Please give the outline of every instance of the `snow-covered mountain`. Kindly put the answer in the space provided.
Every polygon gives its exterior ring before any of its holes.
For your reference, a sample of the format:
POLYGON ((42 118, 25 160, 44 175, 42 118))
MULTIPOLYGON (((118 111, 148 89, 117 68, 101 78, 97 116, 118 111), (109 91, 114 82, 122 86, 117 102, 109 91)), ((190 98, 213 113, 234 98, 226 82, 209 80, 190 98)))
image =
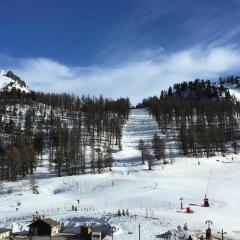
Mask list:
POLYGON ((30 88, 26 85, 24 81, 22 80, 12 72, 10 71, 6 72, 2 70, 0 70, 0 91, 10 91, 14 88, 21 91, 22 92, 29 93, 31 92, 30 88))
MULTIPOLYGON (((44 151, 40 161, 36 163, 36 170, 33 175, 28 174, 23 180, 0 182, 0 227, 12 228, 14 233, 26 234, 33 217, 37 213, 60 222, 65 232, 74 233, 79 233, 80 227, 85 224, 109 224, 117 230, 113 234, 115 240, 133 240, 138 238, 139 230, 143 239, 160 239, 168 233, 173 236, 167 239, 186 239, 189 234, 195 239, 199 239, 200 235, 204 235, 206 226, 205 221, 210 218, 213 223, 213 233, 216 239, 220 239, 219 231, 224 227, 227 232, 227 240, 240 240, 240 230, 238 222, 240 214, 239 201, 240 203, 239 185, 240 155, 228 151, 225 155, 218 153, 211 157, 186 157, 179 154, 175 128, 170 131, 168 127, 162 128, 146 107, 138 109, 131 109, 128 119, 122 128, 121 150, 113 150, 113 163, 111 171, 103 171, 99 174, 90 174, 74 175, 64 175, 57 178, 57 172, 52 170, 56 164, 53 160, 49 160, 48 150, 44 151), (155 134, 161 137, 166 146, 166 163, 154 164, 152 170, 148 170, 147 162, 142 165, 142 157, 138 147, 140 139, 150 145, 155 134), (202 207, 206 192, 210 203, 210 207, 202 207), (184 226, 186 222, 190 230, 175 230, 179 226, 184 226), (185 211, 190 206, 194 213, 189 214, 185 211), (183 210, 180 205, 180 198, 183 198, 183 210), (120 216, 117 211, 121 211, 120 216), (130 215, 126 214, 127 210, 130 215)), ((38 99, 30 104, 14 104, 6 102, 6 113, 1 116, 3 126, 9 126, 12 120, 23 131, 26 125, 26 115, 35 116, 32 124, 34 133, 39 131, 40 121, 47 123, 51 115, 59 118, 66 127, 69 122, 70 130, 74 131, 70 113, 76 122, 75 114, 66 110, 59 112, 60 108, 45 104, 38 99)), ((0 90, 10 91, 14 87, 25 92, 31 91, 22 80, 11 72, 0 71, 0 90)), ((225 85, 230 93, 240 100, 240 89, 231 85, 225 85)), ((86 160, 90 160, 90 148, 86 147, 86 160)), ((82 134, 87 134, 85 130, 87 125, 82 125, 82 134)), ((8 131, 4 136, 8 140, 10 135, 8 131)), ((183 94, 184 99, 195 94, 187 95, 183 94)), ((113 236, 107 236, 105 240, 110 240, 113 236)), ((45 132, 45 127, 41 130, 45 132)), ((196 86, 195 90, 199 90, 196 86)))

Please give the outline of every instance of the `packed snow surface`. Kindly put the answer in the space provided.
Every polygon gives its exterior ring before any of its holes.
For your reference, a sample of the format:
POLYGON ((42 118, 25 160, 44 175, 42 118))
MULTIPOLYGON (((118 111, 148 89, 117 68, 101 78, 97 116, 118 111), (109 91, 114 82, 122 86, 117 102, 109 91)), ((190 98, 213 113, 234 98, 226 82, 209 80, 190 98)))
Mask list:
POLYGON ((190 229, 202 231, 206 228, 205 221, 209 219, 213 222, 212 226, 214 234, 223 228, 231 239, 240 239, 240 194, 239 190, 240 178, 240 155, 231 155, 224 157, 218 156, 210 158, 190 158, 176 157, 174 163, 165 165, 159 164, 153 171, 149 171, 147 165, 141 163, 141 155, 137 148, 140 138, 149 143, 155 133, 161 135, 156 122, 148 113, 147 109, 133 109, 128 121, 123 128, 122 150, 114 153, 115 162, 112 172, 106 172, 102 174, 58 177, 48 174, 48 163, 45 159, 39 167, 36 174, 36 183, 39 187, 39 194, 33 194, 31 190, 31 178, 21 181, 12 183, 10 182, 4 183, 0 198, 0 225, 5 226, 13 224, 15 232, 27 230, 27 225, 36 211, 45 216, 60 220, 66 228, 73 229, 85 222, 109 223, 117 227, 117 231, 114 235, 114 239, 118 240, 129 239, 137 239, 138 233, 138 224, 141 223, 142 239, 156 239, 161 234, 169 229, 172 229, 187 222, 190 229), (211 171, 212 173, 207 194, 210 202, 210 208, 202 207, 211 171), (118 217, 113 215, 119 210, 127 209, 132 217, 118 217), (180 209, 180 197, 183 197, 183 208, 190 206, 194 212, 190 215, 180 209), (72 206, 77 206, 77 212, 72 211, 72 206), (21 206, 17 206, 17 202, 21 202, 21 206))

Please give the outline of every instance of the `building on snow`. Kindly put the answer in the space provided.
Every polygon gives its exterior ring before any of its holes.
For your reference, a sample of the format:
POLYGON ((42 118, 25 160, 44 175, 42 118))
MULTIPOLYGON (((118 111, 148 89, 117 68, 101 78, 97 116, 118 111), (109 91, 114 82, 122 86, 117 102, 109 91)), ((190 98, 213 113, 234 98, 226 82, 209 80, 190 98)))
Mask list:
POLYGON ((0 229, 0 239, 2 240, 3 239, 7 239, 11 237, 12 230, 11 229, 1 228, 0 229))
POLYGON ((29 234, 32 235, 46 235, 53 236, 59 233, 60 233, 61 227, 61 225, 57 222, 50 218, 45 218, 47 219, 39 219, 29 225, 29 234))

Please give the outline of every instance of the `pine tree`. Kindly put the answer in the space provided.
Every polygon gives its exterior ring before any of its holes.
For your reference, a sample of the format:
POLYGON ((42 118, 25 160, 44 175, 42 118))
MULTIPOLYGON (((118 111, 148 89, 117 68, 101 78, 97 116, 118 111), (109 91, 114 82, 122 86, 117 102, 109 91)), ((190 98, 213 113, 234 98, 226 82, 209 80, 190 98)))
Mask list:
POLYGON ((145 147, 144 142, 142 139, 139 141, 138 149, 142 152, 141 153, 142 164, 144 164, 144 145, 145 147))

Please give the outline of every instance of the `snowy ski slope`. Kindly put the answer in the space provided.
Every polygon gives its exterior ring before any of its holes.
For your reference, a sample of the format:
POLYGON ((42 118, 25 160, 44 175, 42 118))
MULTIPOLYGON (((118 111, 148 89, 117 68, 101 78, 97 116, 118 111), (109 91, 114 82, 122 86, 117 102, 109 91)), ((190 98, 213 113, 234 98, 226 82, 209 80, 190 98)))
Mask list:
POLYGON ((157 123, 148 113, 147 109, 133 109, 130 114, 128 122, 124 125, 123 129, 122 146, 122 150, 114 154, 115 159, 120 161, 120 163, 125 163, 127 167, 133 163, 139 165, 140 161, 139 160, 141 156, 140 152, 138 149, 139 140, 142 139, 146 143, 151 144, 152 139, 155 133, 156 134, 160 135, 160 131, 159 131, 157 123))
POLYGON ((0 227, 12 224, 16 232, 28 229, 27 225, 35 211, 61 221, 67 228, 76 230, 79 225, 84 222, 111 223, 119 229, 115 234, 114 240, 137 239, 138 231, 137 227, 139 222, 141 223, 142 239, 156 239, 156 236, 169 229, 175 228, 187 222, 190 229, 204 231, 205 227, 205 221, 209 219, 213 221, 213 232, 215 233, 223 228, 231 239, 240 239, 240 210, 239 206, 240 198, 239 186, 240 182, 240 156, 233 155, 234 159, 231 159, 232 155, 225 158, 220 156, 198 159, 177 157, 173 165, 157 166, 154 171, 147 171, 147 165, 141 165, 140 152, 136 149, 140 138, 149 143, 155 133, 160 134, 157 124, 144 108, 131 111, 129 120, 123 128, 122 151, 113 153, 116 160, 112 172, 92 175, 68 176, 59 178, 48 174, 48 164, 45 160, 36 174, 40 194, 33 194, 29 186, 31 181, 27 179, 23 181, 4 184, 0 197, 0 227), (210 200, 210 208, 201 207, 206 190, 209 174, 212 169, 213 172, 209 187, 208 196, 210 200), (136 215, 136 217, 115 217, 111 214, 117 213, 118 209, 128 209, 131 215, 136 215), (184 197, 183 204, 185 208, 191 204, 194 214, 188 214, 180 211, 180 197, 184 197), (77 212, 71 212, 72 205, 79 207, 77 212), (18 200, 22 204, 16 212, 18 200))

